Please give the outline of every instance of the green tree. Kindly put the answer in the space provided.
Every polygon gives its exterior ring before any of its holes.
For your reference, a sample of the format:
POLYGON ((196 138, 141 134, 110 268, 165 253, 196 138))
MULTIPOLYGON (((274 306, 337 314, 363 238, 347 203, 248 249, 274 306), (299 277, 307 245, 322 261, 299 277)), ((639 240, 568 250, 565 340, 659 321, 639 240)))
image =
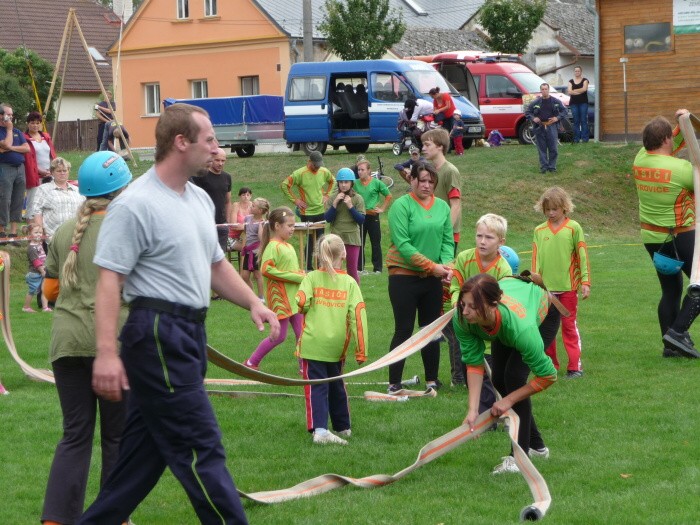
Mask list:
MULTIPOLYGON (((10 104, 14 108, 14 113, 21 123, 28 112, 38 110, 34 96, 34 91, 24 50, 19 48, 12 53, 0 48, 0 91, 2 100, 10 104)), ((53 65, 38 56, 35 52, 28 50, 28 58, 31 65, 35 83, 39 96, 40 103, 44 106, 49 91, 54 69, 53 65)), ((55 112, 52 108, 47 115, 47 121, 55 119, 55 112)), ((58 79, 54 92, 55 96, 60 90, 60 79, 58 79)))
POLYGON ((527 47, 533 33, 543 18, 546 6, 546 0, 487 0, 482 7, 479 16, 479 22, 489 35, 488 43, 491 50, 507 53, 523 53, 527 47))
POLYGON ((325 13, 318 29, 326 37, 329 47, 344 60, 355 60, 378 59, 382 57, 387 50, 400 41, 406 29, 401 13, 390 7, 389 0, 326 0, 324 7, 325 13))

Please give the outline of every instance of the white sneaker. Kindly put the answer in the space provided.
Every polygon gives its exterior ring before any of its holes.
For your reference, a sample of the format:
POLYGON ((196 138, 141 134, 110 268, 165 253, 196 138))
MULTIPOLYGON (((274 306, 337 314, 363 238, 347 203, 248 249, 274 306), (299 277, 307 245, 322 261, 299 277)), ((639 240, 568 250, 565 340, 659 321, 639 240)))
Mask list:
POLYGON ((346 445, 349 443, 347 441, 337 436, 326 429, 319 428, 314 430, 313 437, 313 444, 335 444, 346 445))
POLYGON ((345 437, 351 437, 351 433, 352 435, 351 429, 346 429, 341 431, 340 432, 339 430, 338 435, 345 437))
POLYGON ((492 472, 492 474, 497 475, 505 473, 518 473, 519 469, 512 456, 506 456, 502 458, 503 462, 495 467, 492 472))
POLYGON ((545 459, 549 458, 550 452, 547 446, 544 447, 539 449, 530 448, 528 454, 530 458, 538 457, 541 458, 545 459))

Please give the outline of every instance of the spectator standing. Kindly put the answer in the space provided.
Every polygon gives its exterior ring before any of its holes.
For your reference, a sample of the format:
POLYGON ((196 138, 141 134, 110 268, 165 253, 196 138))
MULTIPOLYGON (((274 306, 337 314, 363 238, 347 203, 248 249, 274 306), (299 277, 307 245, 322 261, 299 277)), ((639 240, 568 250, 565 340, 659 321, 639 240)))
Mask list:
POLYGON ((22 212, 25 189, 25 155, 31 151, 23 132, 13 126, 14 118, 13 108, 7 104, 2 103, 0 107, 0 152, 0 237, 16 237, 18 224, 22 219, 22 212), (9 222, 10 232, 6 231, 9 222))
POLYGON ((582 67, 577 65, 574 69, 574 78, 569 80, 567 88, 567 93, 570 97, 569 108, 572 112, 573 118, 573 143, 585 142, 589 142, 588 111, 589 107, 588 100, 588 92, 589 80, 582 76, 582 67))
POLYGON ((540 173, 557 172, 558 142, 558 136, 559 122, 561 118, 566 118, 566 110, 560 101, 550 95, 550 85, 544 82, 540 87, 541 95, 531 102, 526 111, 526 117, 533 122, 535 141, 538 150, 540 173))
POLYGON ((400 175, 406 182, 410 184, 410 180, 409 178, 412 167, 414 163, 426 161, 424 157, 420 156, 421 150, 416 146, 412 145, 409 149, 409 154, 410 156, 408 160, 394 165, 394 169, 398 171, 400 175))
POLYGON ((94 106, 95 114, 99 122, 97 134, 97 142, 96 151, 106 150, 107 148, 106 136, 105 135, 106 125, 112 121, 114 117, 114 113, 116 110, 116 102, 110 100, 110 94, 108 93, 107 98, 99 102, 94 106))
MULTIPOLYGON (((298 208, 302 222, 318 222, 324 220, 324 206, 335 183, 335 179, 330 171, 323 166, 323 157, 320 152, 314 151, 309 156, 306 166, 295 171, 283 181, 280 187, 284 195, 298 208)), ((306 252, 305 257, 307 271, 311 271, 313 267, 313 253, 316 242, 316 230, 307 236, 306 252)))
POLYGON ((381 273, 383 260, 381 242, 381 233, 380 214, 386 211, 390 203, 392 196, 387 186, 377 178, 371 177, 371 165, 367 160, 358 165, 359 179, 354 186, 355 191, 363 198, 365 207, 365 221, 360 225, 361 235, 361 248, 359 256, 358 271, 364 271, 367 235, 369 235, 372 251, 373 273, 381 273))
POLYGON ((203 384, 207 366, 205 322, 210 287, 223 298, 250 310, 253 322, 261 332, 268 321, 274 339, 280 329, 275 315, 263 305, 228 262, 217 241, 211 200, 204 191, 187 182, 216 154, 218 145, 212 125, 204 109, 185 104, 175 104, 163 110, 156 126, 156 164, 113 201, 100 231, 94 261, 100 268, 96 296, 97 353, 93 369, 93 387, 98 395, 110 401, 121 401, 124 389, 130 389, 127 421, 116 466, 78 524, 91 525, 123 522, 149 493, 168 466, 183 487, 201 523, 247 524, 247 520, 229 470, 218 424, 203 384), (121 336, 121 353, 117 344, 118 313, 122 296, 130 305, 130 312, 121 336))
POLYGON ((40 113, 36 112, 30 112, 27 117, 27 129, 24 134, 31 151, 25 154, 26 207, 26 217, 29 221, 33 216, 33 203, 36 192, 39 185, 50 181, 50 163, 56 156, 55 150, 50 135, 42 130, 43 119, 40 113))
MULTIPOLYGON (((197 176, 191 178, 191 182, 204 190, 211 199, 214 205, 214 220, 217 225, 225 225, 231 212, 231 198, 232 176, 223 170, 227 159, 226 153, 223 149, 218 148, 208 169, 200 171, 197 176)), ((228 238, 228 226, 217 226, 217 232, 220 245, 225 252, 228 238)))
POLYGON ((57 157, 52 161, 50 170, 53 180, 39 187, 35 196, 33 212, 33 222, 44 228, 44 233, 49 244, 55 232, 62 223, 75 215, 76 211, 86 198, 79 193, 79 188, 68 182, 71 166, 70 162, 61 157, 57 157))

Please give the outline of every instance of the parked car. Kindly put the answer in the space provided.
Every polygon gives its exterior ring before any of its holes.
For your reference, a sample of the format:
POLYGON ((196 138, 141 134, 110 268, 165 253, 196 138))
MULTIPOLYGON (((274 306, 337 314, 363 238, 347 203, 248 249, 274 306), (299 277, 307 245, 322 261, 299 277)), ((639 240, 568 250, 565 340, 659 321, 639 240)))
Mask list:
MULTIPOLYGON (((588 120, 589 134, 590 138, 594 138, 595 116, 595 85, 589 84, 587 93, 588 99, 588 120)), ((554 89, 562 93, 566 94, 568 84, 563 86, 556 86, 554 89)))
MULTIPOLYGON (((478 51, 453 51, 433 55, 410 57, 417 60, 428 62, 468 99, 472 94, 469 90, 471 83, 465 79, 473 76, 478 96, 479 107, 484 120, 486 137, 493 130, 498 130, 504 137, 517 137, 522 144, 532 143, 531 126, 525 116, 523 109, 523 98, 529 95, 539 95, 540 85, 546 82, 527 66, 520 61, 520 56, 516 54, 490 53, 478 51)), ((568 108, 569 99, 568 95, 556 92, 552 94, 568 108)), ((568 123, 563 122, 561 136, 567 134, 568 123)))
POLYGON ((328 145, 335 147, 343 146, 351 153, 365 153, 370 144, 395 143, 401 138, 396 123, 407 99, 424 99, 432 104, 428 91, 437 86, 442 93, 450 92, 457 108, 461 111, 465 129, 463 140, 465 148, 484 136, 484 122, 476 106, 458 92, 432 67, 422 62, 406 60, 367 60, 300 63, 295 63, 290 68, 284 100, 284 136, 289 147, 297 150, 325 152, 328 145))

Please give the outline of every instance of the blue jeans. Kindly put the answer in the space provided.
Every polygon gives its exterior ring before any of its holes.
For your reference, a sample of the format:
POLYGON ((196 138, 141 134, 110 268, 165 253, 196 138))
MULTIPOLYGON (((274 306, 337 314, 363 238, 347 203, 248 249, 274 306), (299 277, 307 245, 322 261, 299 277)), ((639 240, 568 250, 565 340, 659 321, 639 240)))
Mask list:
POLYGON ((584 142, 588 142, 590 134, 589 135, 588 118, 588 103, 582 103, 580 104, 572 104, 569 106, 573 116, 573 143, 584 142))
POLYGON ((558 123, 548 126, 540 125, 534 128, 534 134, 539 156, 540 171, 551 171, 556 170, 556 165, 558 154, 558 123))
POLYGON ((22 219, 22 212, 26 182, 25 181, 25 167, 23 163, 18 166, 2 163, 0 166, 0 226, 4 227, 10 222, 20 222, 22 219))

